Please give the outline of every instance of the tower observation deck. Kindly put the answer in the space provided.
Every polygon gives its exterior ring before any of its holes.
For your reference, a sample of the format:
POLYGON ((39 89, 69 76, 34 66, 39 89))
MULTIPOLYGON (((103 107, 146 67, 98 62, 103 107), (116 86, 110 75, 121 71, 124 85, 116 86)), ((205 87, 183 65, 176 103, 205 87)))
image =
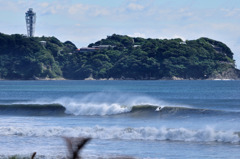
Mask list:
POLYGON ((26 17, 25 15, 26 20, 27 32, 28 37, 33 37, 34 35, 35 29, 36 17, 36 13, 32 11, 34 10, 32 8, 28 8, 30 9, 26 12, 26 17))

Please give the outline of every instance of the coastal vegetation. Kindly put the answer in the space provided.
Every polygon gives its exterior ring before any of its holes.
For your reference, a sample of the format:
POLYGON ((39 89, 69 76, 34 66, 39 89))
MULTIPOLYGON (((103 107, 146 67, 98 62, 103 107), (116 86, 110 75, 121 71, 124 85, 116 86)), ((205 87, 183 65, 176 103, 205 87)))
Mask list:
POLYGON ((54 37, 27 37, 18 34, 8 35, 0 33, 0 79, 52 79, 59 78, 83 80, 87 78, 102 79, 192 79, 208 79, 220 77, 225 78, 240 78, 240 71, 236 69, 232 51, 224 43, 207 38, 200 38, 196 40, 190 40, 184 41, 181 39, 154 39, 134 38, 127 36, 114 34, 94 43, 89 44, 88 48, 96 48, 96 46, 105 46, 104 48, 87 51, 79 51, 75 45, 71 41, 62 42, 54 37))

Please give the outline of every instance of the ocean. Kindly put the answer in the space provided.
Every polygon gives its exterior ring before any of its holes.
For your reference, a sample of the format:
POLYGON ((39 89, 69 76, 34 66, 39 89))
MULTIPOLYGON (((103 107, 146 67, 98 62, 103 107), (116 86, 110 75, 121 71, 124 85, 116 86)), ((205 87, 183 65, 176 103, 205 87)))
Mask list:
POLYGON ((118 158, 129 157, 143 159, 230 159, 240 159, 240 81, 190 81, 186 80, 180 81, 77 81, 67 80, 65 81, 0 81, 0 158, 6 158, 10 156, 17 155, 21 157, 29 157, 33 152, 37 152, 37 158, 64 158, 68 155, 68 151, 64 137, 88 137, 92 138, 80 153, 83 158, 118 158))

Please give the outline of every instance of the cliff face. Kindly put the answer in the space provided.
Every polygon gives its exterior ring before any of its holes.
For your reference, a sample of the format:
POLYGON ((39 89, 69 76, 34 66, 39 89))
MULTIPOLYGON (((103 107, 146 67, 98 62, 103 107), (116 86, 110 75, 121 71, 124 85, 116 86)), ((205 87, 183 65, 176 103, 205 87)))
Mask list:
POLYGON ((225 71, 212 74, 209 78, 210 79, 222 79, 220 80, 228 79, 239 80, 240 78, 240 70, 239 70, 235 68, 230 68, 225 71))
POLYGON ((28 38, 19 34, 11 35, 0 34, 0 79, 54 79, 59 78, 84 80, 89 78, 94 79, 150 80, 163 79, 179 80, 180 79, 240 79, 240 71, 234 68, 233 52, 224 44, 218 41, 206 38, 201 38, 196 40, 186 41, 179 39, 152 39, 134 38, 126 36, 113 34, 113 35, 89 45, 85 51, 78 51, 75 45, 70 40, 63 43, 54 37, 40 37, 28 38))

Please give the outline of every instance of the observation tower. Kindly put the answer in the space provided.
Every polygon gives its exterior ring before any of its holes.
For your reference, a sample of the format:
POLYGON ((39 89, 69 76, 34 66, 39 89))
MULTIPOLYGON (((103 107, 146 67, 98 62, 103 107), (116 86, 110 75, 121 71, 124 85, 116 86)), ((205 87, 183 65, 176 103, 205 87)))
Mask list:
POLYGON ((28 8, 30 9, 26 12, 26 17, 25 15, 26 20, 27 32, 27 36, 29 37, 33 37, 34 35, 35 29, 36 17, 36 13, 32 11, 34 10, 32 8, 28 8))

